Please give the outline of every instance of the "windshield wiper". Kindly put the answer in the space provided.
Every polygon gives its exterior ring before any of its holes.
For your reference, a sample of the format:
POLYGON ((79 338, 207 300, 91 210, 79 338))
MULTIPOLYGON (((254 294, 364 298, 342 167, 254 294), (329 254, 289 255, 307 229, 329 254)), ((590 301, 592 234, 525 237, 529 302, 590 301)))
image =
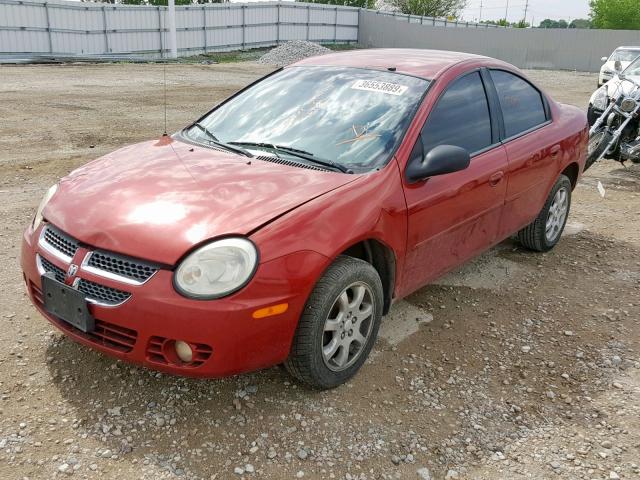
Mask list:
POLYGON ((204 133, 209 138, 209 142, 215 145, 226 149, 233 152, 238 153, 251 158, 254 156, 249 152, 244 149, 233 146, 230 144, 219 141, 217 137, 205 126, 198 122, 194 122, 189 128, 196 127, 204 133))
POLYGON ((301 158, 315 164, 338 170, 343 173, 353 173, 353 171, 340 164, 327 159, 322 159, 315 157, 313 153, 292 147, 281 145, 277 145, 265 142, 231 141, 229 145, 239 145, 251 147, 258 147, 271 149, 275 152, 283 152, 299 158, 301 158))

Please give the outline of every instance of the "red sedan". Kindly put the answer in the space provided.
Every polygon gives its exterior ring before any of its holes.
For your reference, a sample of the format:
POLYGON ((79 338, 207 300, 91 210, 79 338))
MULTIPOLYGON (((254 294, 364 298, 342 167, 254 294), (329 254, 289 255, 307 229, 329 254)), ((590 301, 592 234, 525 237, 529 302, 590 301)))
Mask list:
POLYGON ((558 243, 569 212, 571 195, 584 166, 588 131, 584 112, 555 102, 516 68, 495 59, 459 53, 422 50, 359 50, 307 59, 273 73, 242 90, 175 135, 123 148, 75 170, 49 190, 24 235, 21 261, 30 299, 48 320, 73 339, 107 354, 169 373, 203 377, 225 376, 283 363, 295 377, 317 388, 330 388, 345 382, 361 368, 374 344, 382 318, 394 302, 515 233, 525 248, 545 252, 558 243))

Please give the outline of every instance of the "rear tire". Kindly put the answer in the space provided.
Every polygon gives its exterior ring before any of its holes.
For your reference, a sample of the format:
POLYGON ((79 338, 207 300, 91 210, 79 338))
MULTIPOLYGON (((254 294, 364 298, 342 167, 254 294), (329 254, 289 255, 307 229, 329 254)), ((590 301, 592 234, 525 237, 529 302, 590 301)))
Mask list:
POLYGON ((551 250, 558 242, 564 229, 570 211, 572 184, 568 177, 561 174, 551 191, 538 217, 529 225, 517 233, 518 240, 522 245, 531 250, 541 252, 545 252, 551 250))
POLYGON ((372 265, 362 260, 346 256, 339 256, 321 277, 308 299, 296 331, 289 356, 284 365, 292 376, 312 387, 320 389, 334 388, 345 382, 357 373, 366 360, 376 340, 381 320, 383 308, 383 288, 379 275, 372 265))

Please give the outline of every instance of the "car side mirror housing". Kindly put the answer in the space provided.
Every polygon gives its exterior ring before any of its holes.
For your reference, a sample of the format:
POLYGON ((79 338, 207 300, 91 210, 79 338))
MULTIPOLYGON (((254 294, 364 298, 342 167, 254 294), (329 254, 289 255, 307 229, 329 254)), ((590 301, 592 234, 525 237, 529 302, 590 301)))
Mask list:
POLYGON ((602 62, 606 62, 608 61, 608 57, 602 57, 601 60, 602 62))
POLYGON ((614 67, 615 71, 620 72, 622 71, 622 65, 620 60, 616 60, 614 64, 614 67))
POLYGON ((432 149, 422 158, 417 158, 409 164, 406 170, 406 176, 408 181, 412 183, 431 177, 441 175, 462 171, 468 167, 470 163, 470 153, 465 149, 457 146, 447 145, 440 145, 432 149))

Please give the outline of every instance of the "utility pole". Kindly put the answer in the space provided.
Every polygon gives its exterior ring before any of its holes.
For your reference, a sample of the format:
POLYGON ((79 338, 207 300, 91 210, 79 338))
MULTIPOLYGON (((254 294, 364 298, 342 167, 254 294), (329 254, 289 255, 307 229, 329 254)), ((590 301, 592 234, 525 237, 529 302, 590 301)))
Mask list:
POLYGON ((526 0, 524 14, 524 23, 526 24, 527 15, 529 3, 529 0, 526 0))
POLYGON ((480 6, 479 19, 479 23, 481 23, 482 19, 482 12, 483 6, 483 2, 484 1, 480 0, 480 6))
POLYGON ((177 58, 177 40, 175 12, 175 0, 168 0, 168 10, 169 32, 170 58, 177 58))
POLYGON ((508 14, 509 4, 509 0, 506 1, 505 19, 508 25, 508 14))

